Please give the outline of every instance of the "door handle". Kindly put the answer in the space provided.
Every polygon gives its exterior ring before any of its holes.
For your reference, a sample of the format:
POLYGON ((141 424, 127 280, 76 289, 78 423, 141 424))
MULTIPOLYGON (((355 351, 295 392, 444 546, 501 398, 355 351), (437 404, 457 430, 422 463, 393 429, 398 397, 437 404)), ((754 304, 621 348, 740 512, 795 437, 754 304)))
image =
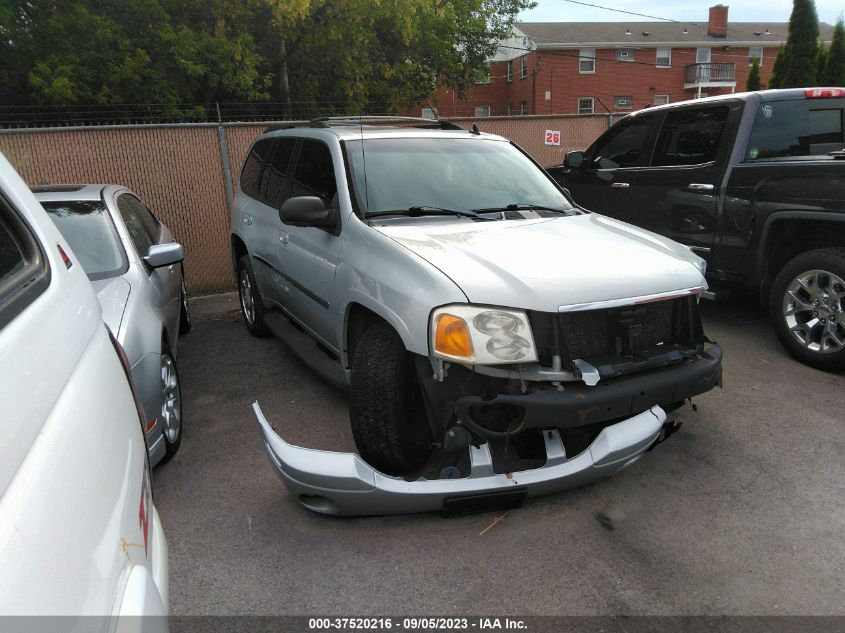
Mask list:
POLYGON ((687 186, 687 190, 694 192, 703 192, 712 191, 715 189, 715 185, 706 183, 691 183, 687 186))
POLYGON ((287 245, 289 241, 289 235, 284 233, 283 233, 279 235, 279 240, 282 245, 287 245))
POLYGON ((247 224, 248 225, 252 225, 253 221, 252 217, 248 215, 244 215, 243 219, 243 223, 247 224))
POLYGON ((625 188, 625 189, 630 187, 630 183, 624 182, 615 182, 611 184, 612 189, 613 188, 621 188, 619 189, 625 188))

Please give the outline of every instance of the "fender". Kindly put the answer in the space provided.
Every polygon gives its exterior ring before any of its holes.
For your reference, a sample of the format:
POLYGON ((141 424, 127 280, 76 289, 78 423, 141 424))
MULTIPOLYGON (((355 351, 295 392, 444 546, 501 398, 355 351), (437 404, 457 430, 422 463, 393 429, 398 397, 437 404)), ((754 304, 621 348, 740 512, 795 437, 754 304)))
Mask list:
POLYGON ((807 220, 845 223, 845 214, 827 211, 784 210, 771 213, 765 218, 758 245, 758 249, 756 257, 756 270, 760 280, 765 280, 768 276, 767 256, 769 251, 769 237, 772 227, 776 222, 788 220, 807 220))

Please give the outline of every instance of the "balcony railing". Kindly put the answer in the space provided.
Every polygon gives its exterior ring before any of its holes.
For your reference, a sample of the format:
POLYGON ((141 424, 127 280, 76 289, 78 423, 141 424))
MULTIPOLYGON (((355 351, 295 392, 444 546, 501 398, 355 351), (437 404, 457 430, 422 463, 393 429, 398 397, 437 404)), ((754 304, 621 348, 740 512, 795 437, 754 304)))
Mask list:
POLYGON ((697 64, 686 65, 686 69, 685 84, 700 84, 716 82, 736 82, 736 63, 701 63, 697 64))

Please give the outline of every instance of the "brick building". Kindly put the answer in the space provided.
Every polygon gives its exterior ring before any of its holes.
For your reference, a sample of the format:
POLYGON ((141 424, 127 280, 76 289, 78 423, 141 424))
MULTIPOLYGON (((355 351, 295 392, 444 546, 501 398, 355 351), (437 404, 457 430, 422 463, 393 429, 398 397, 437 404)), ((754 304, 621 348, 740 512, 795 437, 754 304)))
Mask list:
MULTIPOLYGON (((768 81, 779 47, 785 43, 788 23, 740 23, 728 21, 728 6, 718 5, 709 8, 709 21, 700 23, 660 22, 518 22, 511 37, 500 44, 497 54, 491 61, 489 83, 478 84, 462 97, 449 90, 442 89, 430 100, 441 116, 504 116, 509 115, 626 112, 652 105, 744 90, 749 69, 754 58, 760 59, 762 86, 768 81)), ((829 45, 834 27, 821 23, 821 39, 829 45)), ((431 115, 430 108, 422 107, 422 115, 431 115)))

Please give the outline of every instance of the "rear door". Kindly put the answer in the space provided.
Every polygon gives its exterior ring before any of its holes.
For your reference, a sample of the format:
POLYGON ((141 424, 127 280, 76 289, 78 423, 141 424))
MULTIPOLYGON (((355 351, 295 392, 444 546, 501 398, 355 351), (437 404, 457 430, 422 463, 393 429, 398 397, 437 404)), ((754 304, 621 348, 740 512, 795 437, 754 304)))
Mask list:
POLYGON ((648 167, 639 171, 635 191, 636 206, 635 215, 630 221, 645 228, 662 234, 691 247, 699 255, 709 260, 717 228, 717 214, 722 178, 732 149, 741 110, 741 102, 733 102, 666 110, 648 167))
POLYGON ((647 160, 652 144, 652 132, 657 116, 649 113, 629 117, 618 123, 597 140, 586 153, 583 165, 566 174, 565 186, 569 189, 576 203, 589 210, 631 222, 634 206, 631 191, 636 182, 640 168, 647 160))

